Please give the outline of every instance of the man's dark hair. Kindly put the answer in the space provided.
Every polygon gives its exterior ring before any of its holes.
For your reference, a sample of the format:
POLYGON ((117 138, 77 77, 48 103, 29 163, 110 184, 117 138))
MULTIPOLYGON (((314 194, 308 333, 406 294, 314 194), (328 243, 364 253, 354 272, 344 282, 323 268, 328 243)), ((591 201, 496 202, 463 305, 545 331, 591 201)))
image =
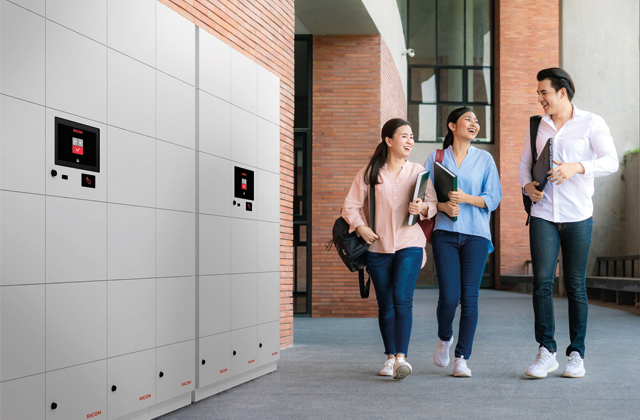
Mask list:
POLYGON ((557 91, 565 87, 570 103, 574 97, 575 91, 575 87, 572 79, 570 75, 564 70, 560 68, 549 68, 541 70, 537 74, 537 80, 541 81, 549 79, 552 87, 557 91))

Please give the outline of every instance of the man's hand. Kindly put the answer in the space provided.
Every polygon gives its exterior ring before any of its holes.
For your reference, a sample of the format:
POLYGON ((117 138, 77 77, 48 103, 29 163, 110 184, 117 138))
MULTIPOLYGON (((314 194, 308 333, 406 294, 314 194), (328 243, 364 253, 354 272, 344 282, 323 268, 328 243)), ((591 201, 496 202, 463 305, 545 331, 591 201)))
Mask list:
POLYGON ((372 244, 375 240, 379 239, 379 236, 373 232, 371 228, 370 228, 366 226, 362 225, 356 228, 356 232, 365 240, 367 244, 372 244))
POLYGON ((561 162, 553 160, 553 163, 557 165, 556 167, 551 169, 548 173, 549 174, 548 178, 550 182, 554 182, 558 185, 564 182, 569 179, 577 173, 584 174, 585 170, 581 163, 569 163, 561 162))
POLYGON ((525 185, 525 190, 528 195, 532 201, 533 202, 537 202, 541 201, 544 196, 544 194, 542 191, 538 191, 536 187, 540 185, 538 181, 534 181, 531 183, 529 183, 525 185))

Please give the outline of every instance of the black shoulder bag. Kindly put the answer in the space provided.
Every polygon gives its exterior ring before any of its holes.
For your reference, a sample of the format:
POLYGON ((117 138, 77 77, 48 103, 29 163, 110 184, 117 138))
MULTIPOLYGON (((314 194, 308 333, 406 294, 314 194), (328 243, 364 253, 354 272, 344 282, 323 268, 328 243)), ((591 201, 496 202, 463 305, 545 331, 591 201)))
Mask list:
MULTIPOLYGON (((535 165, 537 158, 536 142, 538 129, 541 121, 541 116, 538 115, 530 117, 530 139, 532 159, 531 171, 535 165)), ((524 207, 527 214, 527 219, 525 225, 526 227, 529 224, 531 215, 531 209, 532 203, 531 198, 527 195, 525 195, 523 190, 522 194, 524 207)))

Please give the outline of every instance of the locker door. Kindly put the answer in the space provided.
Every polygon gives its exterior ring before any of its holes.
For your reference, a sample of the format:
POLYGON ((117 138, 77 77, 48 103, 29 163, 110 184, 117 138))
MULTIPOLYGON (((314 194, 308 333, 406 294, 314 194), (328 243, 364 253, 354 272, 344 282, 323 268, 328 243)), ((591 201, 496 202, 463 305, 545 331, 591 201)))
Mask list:
POLYGON ((257 327, 253 326, 253 327, 232 331, 230 335, 231 341, 231 376, 235 376, 256 367, 257 363, 258 348, 257 343, 257 327))
POLYGON ((156 369, 155 373, 156 389, 156 404, 195 390, 195 340, 188 341, 156 349, 156 369))
POLYGON ((258 294, 257 279, 258 274, 253 273, 249 274, 236 274, 231 276, 231 317, 230 322, 231 326, 231 330, 234 330, 253 326, 257 324, 258 302, 258 294))
POLYGON ((181 277, 179 278, 160 278, 156 279, 156 345, 161 346, 194 339, 196 334, 195 319, 196 315, 195 306, 195 277, 181 277))
POLYGON ((261 366, 277 360, 280 358, 280 321, 258 325, 258 365, 261 366))
POLYGON ((45 399, 45 373, 16 380, 4 382, 0 384, 0 418, 4 420, 44 420, 46 411, 44 403, 45 399), (25 403, 25 396, 28 396, 30 403, 25 403))
POLYGON ((273 272, 271 273, 259 273, 258 276, 258 324, 261 324, 279 320, 280 316, 280 272, 273 272))
POLYGON ((228 378, 230 374, 230 332, 210 336, 199 339, 199 353, 200 357, 199 364, 199 380, 198 387, 201 388, 228 378))
POLYGON ((199 276, 199 331, 198 336, 203 337, 230 331, 230 302, 231 296, 230 275, 223 275, 221 276, 199 276))
POLYGON ((108 419, 115 419, 151 406, 155 403, 155 349, 149 350, 109 359, 108 364, 108 380, 107 384, 108 394, 108 419))
POLYGON ((232 218, 231 221, 231 273, 253 273, 257 272, 257 256, 258 252, 257 235, 257 222, 252 220, 247 220, 232 218))
POLYGON ((114 357, 130 353, 154 348, 156 344, 155 326, 156 322, 156 279, 141 279, 139 280, 132 280, 112 281, 108 282, 108 357, 114 357))
POLYGON ((107 395, 106 391, 107 375, 107 361, 104 360, 92 363, 86 364, 46 373, 46 420, 75 420, 96 418, 105 418, 107 411, 107 395))
POLYGON ((279 223, 266 222, 262 221, 258 221, 258 231, 257 235, 260 251, 258 254, 258 259, 257 272, 271 272, 280 271, 280 227, 279 223))

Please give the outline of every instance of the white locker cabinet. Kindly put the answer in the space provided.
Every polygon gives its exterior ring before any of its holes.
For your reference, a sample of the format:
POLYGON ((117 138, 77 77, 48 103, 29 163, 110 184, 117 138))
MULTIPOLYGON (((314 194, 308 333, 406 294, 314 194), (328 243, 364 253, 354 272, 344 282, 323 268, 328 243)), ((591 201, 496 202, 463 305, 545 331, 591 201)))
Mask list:
POLYGON ((267 120, 275 124, 279 124, 280 118, 280 79, 264 67, 258 66, 257 79, 257 90, 258 94, 257 99, 257 112, 258 116, 267 120))
POLYGON ((156 373, 155 377, 156 385, 156 404, 190 392, 195 389, 195 340, 191 340, 155 349, 156 351, 156 373))
POLYGON ((230 159, 231 117, 231 104, 202 90, 198 90, 199 117, 199 150, 203 152, 223 158, 230 159))
POLYGON ((227 202, 231 209, 230 213, 231 217, 244 219, 257 220, 261 204, 258 198, 259 196, 259 183, 257 179, 259 176, 258 171, 254 166, 250 166, 242 163, 231 161, 230 164, 230 181, 231 187, 228 202, 227 202), (254 195, 252 200, 244 198, 239 198, 235 196, 235 182, 242 182, 242 175, 240 175, 237 181, 235 176, 236 168, 238 168, 239 174, 247 173, 250 176, 248 172, 244 172, 244 170, 253 172, 253 189, 254 195))
POLYGON ((195 39, 195 25, 180 15, 162 4, 156 3, 156 68, 191 85, 195 85, 195 66, 196 62, 195 39))
POLYGON ((258 253, 258 261, 257 272, 272 272, 280 270, 280 227, 279 223, 258 221, 258 242, 260 249, 258 253))
POLYGON ((108 380, 107 384, 108 400, 108 419, 112 420, 149 407, 155 404, 155 349, 134 353, 119 357, 108 359, 108 380))
POLYGON ((181 277, 177 278, 160 278, 156 279, 156 345, 161 347, 165 345, 193 339, 195 338, 195 317, 196 313, 195 302, 195 277, 181 277))
POLYGON ((32 285, 28 286, 10 286, 0 287, 0 382, 40 373, 45 371, 45 285, 32 285))
POLYGON ((40 374, 19 379, 0 383, 0 418, 4 420, 44 420, 46 411, 44 404, 45 399, 45 374, 40 374))
POLYGON ((201 28, 197 28, 199 54, 198 58, 199 62, 199 88, 227 102, 230 102, 231 66, 230 61, 231 47, 201 28))
POLYGON ((257 235, 257 222, 253 220, 246 220, 231 218, 231 273, 253 273, 257 272, 257 256, 258 252, 257 235))
POLYGON ((279 124, 275 124, 260 118, 258 120, 258 168, 276 173, 280 173, 280 128, 279 124))
POLYGON ((199 272, 201 275, 230 274, 230 266, 231 252, 230 248, 231 238, 231 229, 229 217, 222 217, 199 214, 199 272))
POLYGON ((201 388, 229 378, 230 372, 230 332, 213 335, 199 339, 199 378, 198 387, 201 388))
POLYGON ((258 211, 257 215, 259 220, 277 223, 280 219, 280 178, 279 174, 260 170, 258 170, 256 176, 257 176, 256 189, 256 199, 260 206, 256 206, 258 211))
POLYGON ((0 189, 18 191, 40 194, 45 194, 45 131, 45 107, 6 96, 0 94, 0 189), (26 131, 25 127, 30 127, 26 131))
POLYGON ((257 326, 246 328, 230 332, 231 350, 231 371, 230 375, 235 376, 257 367, 258 346, 257 343, 257 326))
POLYGON ((258 290, 257 283, 258 273, 251 273, 249 274, 235 274, 231 275, 231 330, 234 330, 251 326, 256 325, 257 323, 258 290))
POLYGON ((257 167, 257 141, 258 135, 257 131, 258 125, 258 117, 244 109, 232 104, 231 109, 231 160, 253 167, 257 167))
POLYGON ((274 321, 279 321, 280 317, 280 272, 272 272, 270 273, 258 273, 258 311, 257 320, 258 324, 261 324, 274 321))
POLYGON ((199 327, 198 336, 203 337, 224 332, 230 331, 231 289, 231 277, 228 275, 221 275, 217 276, 199 276, 199 292, 198 296, 199 302, 199 327))
POLYGON ((230 216, 230 203, 233 195, 232 184, 232 174, 230 162, 226 159, 200 152, 198 153, 199 165, 199 212, 205 214, 223 216, 230 216))
POLYGON ((10 2, 3 0, 0 3, 0 37, 3 41, 0 62, 0 73, 2 77, 0 81, 0 93, 9 95, 42 105, 45 103, 45 19, 10 2))
POLYGON ((125 354, 154 348, 156 341, 155 329, 156 317, 156 279, 148 279, 113 281, 108 282, 108 357, 113 357, 125 354))
POLYGON ((95 362, 46 373, 46 420, 80 420, 96 418, 103 419, 107 416, 107 394, 105 385, 107 381, 107 361, 103 360, 95 362))
POLYGON ((253 114, 257 114, 258 98, 257 89, 258 91, 257 73, 258 65, 248 57, 244 56, 241 52, 231 49, 230 61, 231 65, 231 103, 236 106, 241 108, 253 114))
POLYGON ((107 280, 107 204, 97 202, 46 196, 46 277, 47 283, 107 280))
POLYGON ((258 366, 262 366, 280 359, 280 322, 277 321, 269 323, 263 324, 257 326, 258 334, 258 366))
POLYGON ((107 358, 107 282, 84 282, 80 283, 46 284, 46 367, 48 371, 103 359, 107 358))
POLYGON ((192 149, 195 149, 195 135, 196 109, 195 105, 196 91, 195 87, 157 70, 156 75, 156 138, 192 149))
POLYGON ((155 209, 124 205, 108 204, 108 275, 109 279, 155 278, 155 247, 156 243, 155 232, 155 209))
POLYGON ((103 0, 47 0, 46 5, 46 13, 47 18, 85 36, 103 44, 107 42, 107 3, 103 0))
POLYGON ((36 284, 45 282, 45 197, 40 195, 17 193, 5 191, 0 191, 0 230, 2 234, 0 241, 0 285, 36 284))
POLYGON ((155 0, 108 0, 107 35, 107 45, 111 48, 142 62, 149 66, 155 66, 155 0))
POLYGON ((195 274, 195 213, 189 213, 156 209, 156 276, 161 277, 190 276, 195 274))

